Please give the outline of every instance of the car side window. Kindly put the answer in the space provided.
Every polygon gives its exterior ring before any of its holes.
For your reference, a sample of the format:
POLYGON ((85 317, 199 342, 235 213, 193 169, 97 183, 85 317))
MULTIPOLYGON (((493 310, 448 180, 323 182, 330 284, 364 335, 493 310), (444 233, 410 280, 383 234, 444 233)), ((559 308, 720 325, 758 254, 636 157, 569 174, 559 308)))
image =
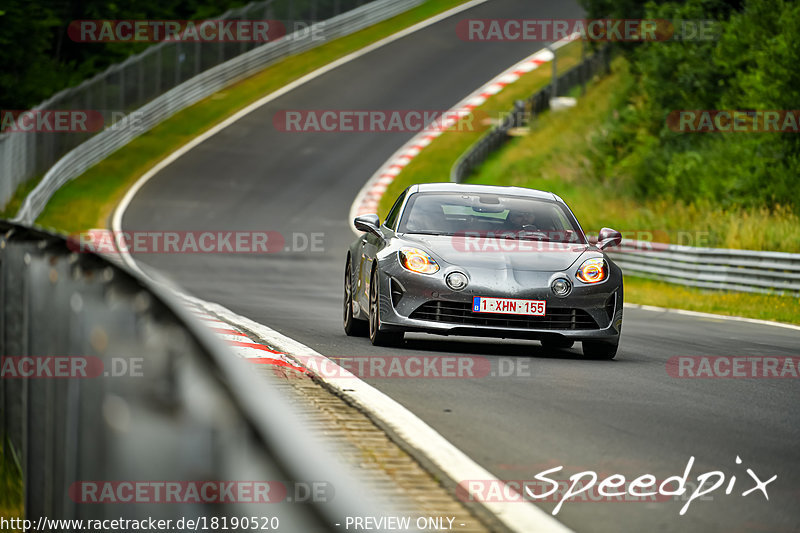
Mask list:
POLYGON ((393 229, 397 219, 406 194, 404 192, 396 201, 390 210, 384 222, 384 226, 393 229))

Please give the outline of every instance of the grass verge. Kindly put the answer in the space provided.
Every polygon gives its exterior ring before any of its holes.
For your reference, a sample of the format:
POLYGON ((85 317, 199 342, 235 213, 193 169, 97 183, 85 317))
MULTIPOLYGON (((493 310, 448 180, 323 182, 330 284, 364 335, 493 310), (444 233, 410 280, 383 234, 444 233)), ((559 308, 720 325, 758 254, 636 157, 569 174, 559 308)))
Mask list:
POLYGON ((18 456, 14 451, 8 439, 5 439, 0 448, 0 517, 7 520, 11 518, 22 518, 24 515, 23 500, 23 478, 18 456))
MULTIPOLYGON (((96 227, 105 227, 114 208, 139 177, 158 162, 194 137, 265 95, 337 59, 401 30, 465 2, 467 0, 430 0, 414 9, 350 35, 335 40, 303 53, 289 57, 276 63, 259 73, 203 100, 179 113, 137 138, 60 189, 53 197, 36 223, 68 234, 96 227)), ((13 198, 11 205, 19 206, 24 196, 13 198)), ((20 196, 29 191, 32 186, 19 188, 17 192, 20 196)))
POLYGON ((43 176, 43 175, 35 177, 20 184, 9 201, 3 209, 0 209, 0 218, 7 219, 11 219, 16 215, 24 200, 33 189, 43 176))
POLYGON ((728 292, 686 287, 658 281, 629 276, 624 276, 625 302, 673 308, 731 316, 738 316, 800 325, 800 298, 784 296, 736 292, 728 292))

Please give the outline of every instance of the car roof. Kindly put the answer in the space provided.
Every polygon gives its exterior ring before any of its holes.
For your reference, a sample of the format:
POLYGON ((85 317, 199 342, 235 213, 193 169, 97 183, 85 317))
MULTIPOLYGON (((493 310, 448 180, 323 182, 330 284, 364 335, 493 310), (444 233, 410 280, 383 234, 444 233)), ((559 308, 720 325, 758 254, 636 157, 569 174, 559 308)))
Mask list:
POLYGON ((556 201, 563 203, 562 199, 553 193, 534 189, 520 187, 471 184, 462 184, 447 182, 439 183, 427 183, 412 185, 409 189, 409 193, 424 192, 446 192, 482 194, 482 193, 521 196, 556 201))

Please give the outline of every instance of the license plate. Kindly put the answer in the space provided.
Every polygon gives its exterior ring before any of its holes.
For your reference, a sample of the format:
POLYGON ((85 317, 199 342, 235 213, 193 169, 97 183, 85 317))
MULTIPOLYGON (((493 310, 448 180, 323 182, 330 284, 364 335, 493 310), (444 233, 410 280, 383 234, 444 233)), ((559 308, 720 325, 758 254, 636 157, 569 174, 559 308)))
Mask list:
POLYGON ((503 298, 481 297, 474 297, 473 302, 473 312, 480 313, 492 313, 522 315, 545 316, 546 302, 538 300, 510 299, 503 298))

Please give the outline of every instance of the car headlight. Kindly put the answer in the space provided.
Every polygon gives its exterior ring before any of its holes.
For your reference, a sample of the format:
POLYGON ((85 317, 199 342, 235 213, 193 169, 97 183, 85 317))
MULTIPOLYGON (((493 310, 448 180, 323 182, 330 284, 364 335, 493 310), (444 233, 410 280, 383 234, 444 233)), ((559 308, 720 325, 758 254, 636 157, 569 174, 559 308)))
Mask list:
POLYGON ((405 268, 413 272, 424 274, 432 274, 437 272, 440 267, 432 257, 421 250, 414 248, 402 248, 399 252, 400 263, 405 268))
POLYGON ((586 259, 576 273, 576 277, 581 281, 585 283, 597 283, 605 280, 608 276, 608 268, 606 262, 601 258, 586 259))

